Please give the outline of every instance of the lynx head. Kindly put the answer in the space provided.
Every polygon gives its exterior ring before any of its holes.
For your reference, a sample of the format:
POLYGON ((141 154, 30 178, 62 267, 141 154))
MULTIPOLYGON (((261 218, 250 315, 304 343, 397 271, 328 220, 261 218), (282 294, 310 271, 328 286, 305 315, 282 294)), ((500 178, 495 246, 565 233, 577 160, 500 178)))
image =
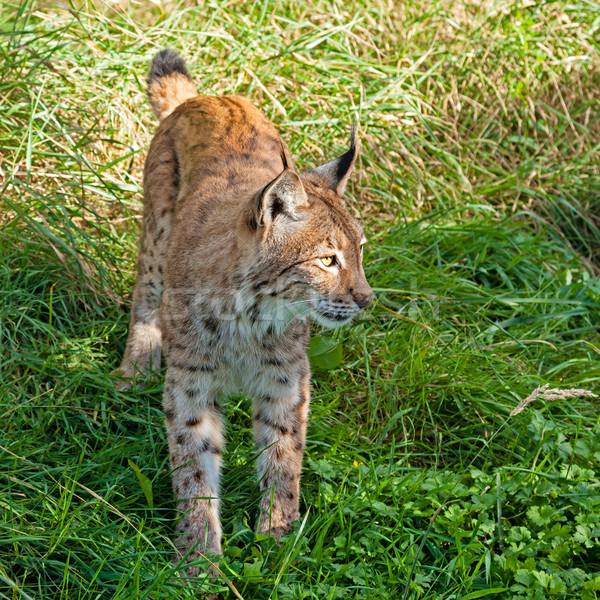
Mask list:
POLYGON ((334 160, 300 175, 288 168, 264 188, 254 200, 249 222, 257 243, 259 257, 258 268, 255 274, 254 289, 274 299, 290 313, 311 317, 327 327, 337 327, 349 321, 353 316, 372 302, 374 294, 366 279, 362 265, 364 237, 363 230, 347 209, 342 196, 357 156, 356 136, 353 128, 350 150, 334 160))

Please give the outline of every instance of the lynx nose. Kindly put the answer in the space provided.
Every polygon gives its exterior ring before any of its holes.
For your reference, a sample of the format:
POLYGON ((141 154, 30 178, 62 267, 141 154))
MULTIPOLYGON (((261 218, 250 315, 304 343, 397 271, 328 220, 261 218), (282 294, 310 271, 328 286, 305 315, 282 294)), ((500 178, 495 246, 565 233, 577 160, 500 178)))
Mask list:
POLYGON ((369 305, 374 299, 374 294, 368 283, 364 288, 357 290, 351 290, 351 293, 355 302, 359 307, 361 309, 363 309, 369 305))

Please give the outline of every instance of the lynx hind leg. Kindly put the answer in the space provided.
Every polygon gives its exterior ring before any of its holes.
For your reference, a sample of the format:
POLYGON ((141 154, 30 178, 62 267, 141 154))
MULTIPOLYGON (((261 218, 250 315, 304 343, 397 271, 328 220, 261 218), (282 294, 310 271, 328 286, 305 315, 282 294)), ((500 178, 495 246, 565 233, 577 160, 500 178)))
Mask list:
MULTIPOLYGON (((288 532, 293 522, 297 520, 299 515, 299 487, 304 449, 310 397, 308 365, 306 365, 296 384, 282 385, 279 395, 259 398, 255 401, 254 430, 257 449, 260 453, 257 462, 258 475, 263 496, 260 505, 258 532, 272 535, 277 539, 288 532)), ((283 376, 278 381, 287 381, 289 377, 283 376)))
POLYGON ((160 368, 162 343, 161 324, 161 307, 164 283, 163 274, 174 209, 178 192, 179 180, 174 152, 164 132, 159 132, 153 140, 146 163, 144 174, 144 188, 145 192, 144 205, 143 229, 138 259, 138 276, 133 295, 130 327, 125 351, 120 367, 112 373, 126 379, 117 384, 117 389, 128 389, 137 377, 160 368))

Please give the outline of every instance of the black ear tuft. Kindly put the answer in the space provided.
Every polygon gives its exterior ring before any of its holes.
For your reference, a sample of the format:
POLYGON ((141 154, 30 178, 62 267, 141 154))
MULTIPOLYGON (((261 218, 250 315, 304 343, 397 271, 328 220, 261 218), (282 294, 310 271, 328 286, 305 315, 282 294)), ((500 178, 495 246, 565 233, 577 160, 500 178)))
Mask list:
POLYGON ((348 151, 339 157, 323 165, 308 171, 308 174, 312 174, 318 176, 325 185, 341 196, 345 190, 350 175, 356 160, 358 153, 358 141, 356 123, 353 121, 351 133, 350 148, 348 151))

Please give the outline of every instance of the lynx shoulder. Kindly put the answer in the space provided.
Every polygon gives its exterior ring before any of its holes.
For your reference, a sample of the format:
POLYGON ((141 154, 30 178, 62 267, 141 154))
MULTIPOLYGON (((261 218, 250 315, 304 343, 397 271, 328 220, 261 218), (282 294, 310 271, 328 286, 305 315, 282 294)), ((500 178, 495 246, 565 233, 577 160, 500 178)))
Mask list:
POLYGON ((346 209, 342 196, 358 152, 354 131, 350 148, 344 155, 300 175, 296 172, 288 149, 273 125, 249 100, 235 96, 214 97, 198 96, 182 59, 171 50, 163 50, 154 58, 148 80, 148 96, 160 123, 149 150, 144 170, 144 216, 129 335, 122 364, 116 372, 124 378, 119 386, 128 387, 132 380, 160 366, 162 355, 166 364, 164 406, 174 490, 181 514, 176 527, 176 545, 188 561, 206 552, 221 553, 221 528, 219 518, 219 473, 225 440, 220 400, 228 394, 241 391, 254 398, 254 437, 259 451, 257 470, 263 495, 257 530, 280 537, 299 515, 299 485, 310 397, 309 365, 306 354, 310 319, 331 327, 342 325, 373 300, 362 266, 363 231, 346 209))

